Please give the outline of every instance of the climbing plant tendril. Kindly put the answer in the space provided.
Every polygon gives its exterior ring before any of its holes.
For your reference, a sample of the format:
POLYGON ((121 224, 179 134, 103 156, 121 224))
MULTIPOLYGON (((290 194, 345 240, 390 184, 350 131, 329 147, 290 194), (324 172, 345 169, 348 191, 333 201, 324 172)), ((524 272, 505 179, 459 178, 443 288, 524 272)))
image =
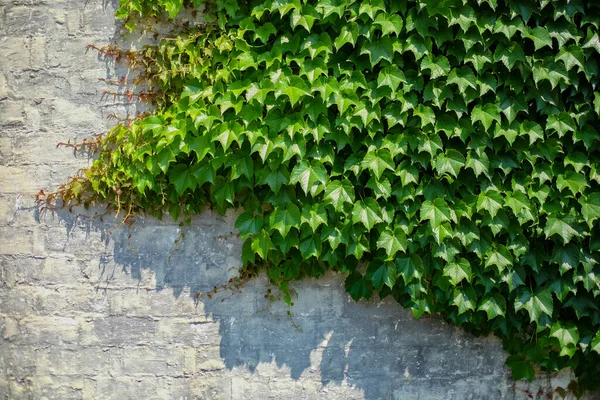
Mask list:
POLYGON ((245 269, 264 270, 291 303, 289 281, 319 276, 330 270, 347 274, 346 289, 354 299, 391 296, 418 317, 433 312, 477 335, 494 334, 502 338, 515 379, 533 379, 535 365, 548 372, 572 367, 584 390, 600 383, 600 142, 599 39, 600 4, 594 1, 504 0, 367 0, 276 0, 199 2, 123 0, 117 14, 132 30, 138 17, 175 17, 182 7, 201 7, 207 22, 128 56, 140 69, 157 105, 156 111, 127 125, 118 125, 97 142, 98 157, 88 169, 62 186, 56 195, 68 204, 106 204, 129 215, 141 211, 161 218, 165 211, 177 220, 211 207, 222 213, 229 209, 242 210, 236 224, 244 241, 242 257, 245 269))

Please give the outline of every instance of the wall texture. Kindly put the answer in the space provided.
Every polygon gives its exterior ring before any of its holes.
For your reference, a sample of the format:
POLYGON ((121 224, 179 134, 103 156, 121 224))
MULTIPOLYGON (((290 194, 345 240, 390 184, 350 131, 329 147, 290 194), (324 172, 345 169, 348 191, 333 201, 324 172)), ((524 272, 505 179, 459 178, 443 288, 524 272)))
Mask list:
POLYGON ((86 51, 86 43, 105 44, 117 39, 118 26, 112 15, 116 4, 99 0, 0 0, 0 399, 89 399, 448 399, 525 399, 528 391, 542 399, 557 386, 566 387, 570 374, 541 375, 532 383, 512 381, 504 364, 505 354, 496 338, 474 338, 434 317, 417 320, 399 306, 390 301, 353 303, 344 293, 342 275, 297 283, 299 296, 293 309, 295 328, 283 303, 264 300, 268 282, 264 277, 251 280, 241 293, 223 293, 212 299, 195 303, 195 293, 226 282, 240 264, 241 243, 231 233, 235 216, 207 214, 197 217, 190 226, 140 219, 130 228, 111 221, 82 219, 67 211, 39 214, 30 195, 41 189, 50 190, 89 161, 55 145, 59 142, 87 137, 108 130, 110 113, 124 115, 135 110, 131 105, 101 95, 107 86, 97 78, 110 78, 119 73, 115 66, 86 51))

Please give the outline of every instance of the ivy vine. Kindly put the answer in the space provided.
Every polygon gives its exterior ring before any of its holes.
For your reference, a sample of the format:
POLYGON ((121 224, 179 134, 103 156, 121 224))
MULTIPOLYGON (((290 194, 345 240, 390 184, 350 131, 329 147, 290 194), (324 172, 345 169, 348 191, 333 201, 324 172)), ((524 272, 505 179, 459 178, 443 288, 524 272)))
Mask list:
MULTIPOLYGON (((289 281, 319 276, 329 270, 347 274, 346 289, 354 299, 391 296, 418 317, 433 312, 477 335, 495 334, 503 340, 514 379, 534 377, 534 365, 549 372, 572 367, 583 390, 600 384, 600 150, 599 35, 600 3, 580 0, 253 0, 241 1, 123 0, 117 13, 131 29, 139 17, 175 17, 183 6, 204 7, 205 22, 126 57, 142 71, 144 80, 158 107, 152 114, 118 126, 89 146, 99 154, 91 166, 44 200, 60 197, 66 204, 106 204, 129 215, 141 211, 161 218, 166 211, 176 220, 210 208, 244 210, 235 223, 243 240, 243 261, 245 270, 263 269, 291 303, 289 281)), ((121 57, 120 49, 100 50, 121 57)))

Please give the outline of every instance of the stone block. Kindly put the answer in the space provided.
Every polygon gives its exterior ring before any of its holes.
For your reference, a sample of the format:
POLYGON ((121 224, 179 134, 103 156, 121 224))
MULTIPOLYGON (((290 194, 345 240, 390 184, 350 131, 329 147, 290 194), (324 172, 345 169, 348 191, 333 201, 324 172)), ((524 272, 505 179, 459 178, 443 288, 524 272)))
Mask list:
POLYGON ((137 399, 153 399, 157 397, 158 386, 158 380, 154 377, 132 377, 126 376, 114 377, 107 376, 96 378, 96 392, 93 398, 100 398, 108 400, 137 399))
POLYGON ((0 102, 0 131, 4 137, 9 136, 4 132, 4 128, 14 125, 24 125, 26 121, 25 116, 24 110, 24 106, 21 102, 7 101, 9 100, 0 102))
POLYGON ((29 68, 29 52, 27 48, 27 39, 22 36, 2 36, 0 39, 0 49, 2 49, 2 57, 0 57, 0 71, 6 76, 11 73, 29 68))
POLYGON ((91 321, 93 338, 95 343, 99 345, 126 345, 130 346, 154 343, 158 324, 158 321, 148 318, 139 318, 119 316, 105 317, 95 319, 91 321))
POLYGON ((46 37, 40 36, 34 36, 29 39, 26 43, 27 48, 29 51, 29 68, 33 70, 39 70, 48 66, 46 47, 47 47, 47 41, 46 37))
MULTIPOLYGON (((19 228, 5 227, 0 227, 0 255, 13 255, 26 254, 28 255, 33 254, 36 237, 34 229, 19 228)), ((0 175, 2 172, 2 168, 0 168, 0 175)))
POLYGON ((50 8, 42 5, 37 6, 31 5, 15 5, 5 8, 5 21, 9 21, 6 27, 6 33, 10 36, 19 36, 23 37, 30 36, 41 36, 50 33, 55 25, 53 16, 50 8))

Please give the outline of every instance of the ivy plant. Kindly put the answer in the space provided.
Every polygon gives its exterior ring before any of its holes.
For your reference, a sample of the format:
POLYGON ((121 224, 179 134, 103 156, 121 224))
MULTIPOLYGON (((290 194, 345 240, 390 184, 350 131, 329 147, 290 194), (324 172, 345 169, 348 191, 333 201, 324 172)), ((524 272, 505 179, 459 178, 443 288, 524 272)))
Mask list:
MULTIPOLYGON (((97 142, 98 157, 88 169, 62 186, 57 194, 68 204, 105 204, 127 213, 144 212, 161 218, 165 212, 176 220, 209 208, 242 210, 235 225, 244 241, 242 256, 245 270, 264 270, 291 303, 289 281, 319 276, 330 270, 346 274, 346 289, 354 299, 391 296, 419 317, 433 312, 477 335, 495 334, 503 340, 514 379, 533 379, 535 366, 549 372, 572 367, 583 389, 600 384, 600 150, 599 33, 600 3, 580 0, 245 0, 219 0, 205 4, 206 22, 136 53, 136 65, 142 69, 147 84, 156 95, 156 111, 129 124, 120 124, 97 142)), ((138 16, 175 17, 183 6, 199 7, 199 1, 165 0, 122 0, 117 15, 133 26, 138 16)))

